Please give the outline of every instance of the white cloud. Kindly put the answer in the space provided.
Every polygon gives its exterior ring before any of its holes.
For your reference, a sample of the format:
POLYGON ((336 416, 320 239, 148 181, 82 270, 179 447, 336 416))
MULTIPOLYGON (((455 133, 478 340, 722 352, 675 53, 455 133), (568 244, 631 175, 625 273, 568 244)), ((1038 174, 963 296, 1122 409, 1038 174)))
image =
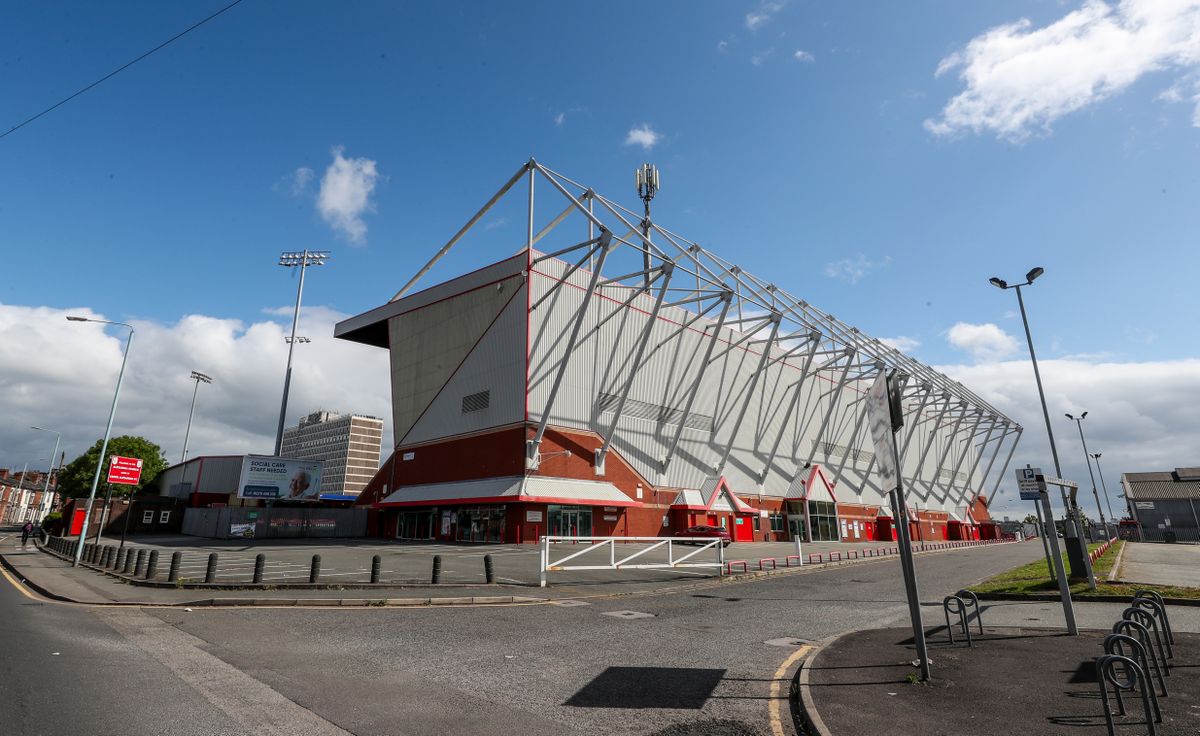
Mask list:
POLYGON ((895 349, 903 353, 910 353, 920 346, 920 341, 916 339, 905 336, 897 336, 889 338, 882 338, 879 340, 886 345, 895 349))
POLYGON ((311 168, 305 167, 299 167, 293 173, 291 180, 291 191, 294 196, 299 196, 303 194, 307 191, 309 185, 315 176, 315 172, 311 168))
POLYGON ((717 48, 718 52, 722 53, 726 53, 728 49, 729 42, 725 40, 722 40, 717 43, 717 48))
POLYGON ((773 54, 774 50, 773 48, 769 48, 762 51, 760 51, 751 56, 750 62, 756 66, 760 66, 773 54))
POLYGON ((1165 70, 1188 73, 1200 65, 1200 0, 1124 0, 1116 4, 1087 0, 1080 8, 1039 29, 1026 19, 995 27, 972 39, 963 50, 942 59, 936 72, 938 76, 957 69, 966 88, 946 104, 939 119, 926 120, 925 127, 936 135, 992 132, 1001 138, 1020 142, 1036 131, 1049 131, 1052 123, 1061 117, 1119 93, 1149 72, 1165 70))
POLYGON ((337 146, 332 149, 333 161, 322 176, 317 202, 317 208, 323 219, 336 231, 341 232, 352 244, 365 242, 367 227, 361 216, 375 210, 371 197, 378 179, 376 161, 364 158, 347 159, 343 155, 343 147, 337 146))
MULTIPOLYGON (((292 307, 265 310, 281 317, 248 323, 204 315, 187 315, 172 325, 134 320, 135 333, 113 429, 114 435, 140 434, 158 443, 171 463, 179 461, 192 392, 191 369, 212 375, 214 384, 200 386, 188 454, 230 454, 272 452, 278 417, 292 307)), ((48 457, 53 448, 53 436, 26 429, 33 424, 62 432, 68 463, 103 435, 124 346, 124 329, 103 330, 100 324, 66 322, 67 313, 112 319, 83 308, 66 310, 0 304, 0 343, 24 346, 21 351, 0 351, 0 395, 4 396, 5 421, 0 424, 0 467, 48 457)), ((387 351, 333 339, 333 323, 348 316, 326 307, 303 308, 298 331, 313 341, 296 347, 287 421, 294 424, 302 414, 321 408, 371 414, 385 419, 384 449, 390 447, 390 396, 387 351)))
POLYGON ((745 27, 751 31, 756 31, 761 27, 771 21, 776 14, 785 6, 785 2, 781 0, 763 0, 757 8, 748 13, 745 17, 745 27))
POLYGON ((825 275, 831 278, 837 278, 852 284, 856 283, 872 271, 890 264, 891 260, 889 255, 878 261, 869 260, 863 253, 858 253, 853 256, 825 264, 825 275))
POLYGON ((993 323, 977 324, 958 322, 947 331, 947 339, 952 346, 969 354, 975 361, 990 361, 999 360, 1009 356, 1016 352, 1018 348, 1017 340, 993 323))
POLYGON ((793 55, 794 59, 803 62, 815 62, 815 58, 814 55, 807 51, 801 50, 796 50, 793 55))
POLYGON ((662 135, 656 132, 647 124, 644 124, 630 129, 625 140, 624 145, 628 146, 633 145, 639 145, 645 150, 650 150, 661 141, 662 135))
POLYGON ((483 227, 484 231, 491 231, 501 227, 507 224, 507 218, 503 217, 497 217, 485 223, 483 227))
MULTIPOLYGON (((1163 470, 1200 464, 1200 427, 1194 420, 1194 408, 1200 401, 1200 359, 1128 363, 1075 360, 1041 360, 1039 364, 1064 477, 1080 482, 1080 503, 1094 519, 1091 483, 1077 429, 1063 414, 1090 411, 1083 424, 1090 453, 1101 452, 1101 467, 1115 514, 1124 515, 1124 500, 1119 498, 1121 473, 1163 470)), ((1001 483, 1002 494, 992 504, 992 514, 1021 517, 1030 512, 1029 503, 1016 499, 1014 469, 1028 463, 1053 473, 1053 465, 1031 365, 1027 359, 971 365, 938 366, 939 370, 956 379, 1023 426, 1025 430, 1011 465, 1001 483)), ((1002 456, 986 491, 991 492, 1002 456)))
POLYGON ((558 112, 554 118, 554 122, 557 127, 562 127, 564 124, 566 116, 566 112, 558 112))

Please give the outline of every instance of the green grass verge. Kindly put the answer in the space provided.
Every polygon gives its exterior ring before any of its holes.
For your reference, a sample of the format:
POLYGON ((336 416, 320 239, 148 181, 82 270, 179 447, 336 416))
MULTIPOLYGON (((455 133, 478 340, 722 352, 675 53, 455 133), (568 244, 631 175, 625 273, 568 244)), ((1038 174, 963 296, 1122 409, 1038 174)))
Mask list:
MULTIPOLYGON (((1105 582, 1124 542, 1118 540, 1093 565, 1093 571, 1097 581, 1097 590, 1090 591, 1086 582, 1071 583, 1070 588, 1073 597, 1085 598, 1095 595, 1131 597, 1135 591, 1143 589, 1154 590, 1167 598, 1179 598, 1200 599, 1200 588, 1194 588, 1105 582)), ((969 588, 972 592, 1018 595, 1058 593, 1058 585, 1050 580, 1047 561, 1042 559, 997 575, 969 588)), ((1063 559, 1064 568, 1069 568, 1065 551, 1063 559)), ((1091 544, 1089 551, 1101 545, 1091 544)), ((1029 544, 1041 544, 1032 540, 1029 544)))

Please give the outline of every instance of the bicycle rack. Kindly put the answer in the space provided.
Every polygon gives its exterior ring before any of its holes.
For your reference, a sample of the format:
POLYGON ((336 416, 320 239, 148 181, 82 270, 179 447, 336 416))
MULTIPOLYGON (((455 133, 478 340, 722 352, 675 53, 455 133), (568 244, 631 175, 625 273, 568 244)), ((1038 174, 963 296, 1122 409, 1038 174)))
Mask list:
POLYGON ((972 648, 973 644, 972 636, 966 615, 967 603, 955 594, 944 598, 943 603, 947 632, 949 636, 950 643, 955 643, 953 628, 950 622, 950 617, 951 613, 957 614, 966 637, 968 646, 972 648))
POLYGON ((1138 607, 1129 607, 1122 612, 1122 618, 1137 621, 1153 632, 1154 638, 1160 657, 1164 663, 1164 667, 1168 667, 1167 660, 1173 658, 1173 652, 1169 644, 1165 646, 1156 617, 1145 609, 1138 607))
MULTIPOLYGON (((1122 634, 1111 634, 1106 637, 1103 646, 1106 655, 1116 655, 1130 658, 1137 662, 1143 674, 1148 676, 1149 668, 1149 661, 1147 657, 1146 650, 1136 638, 1122 634), (1128 654, 1126 648, 1130 650, 1128 654)), ((1162 716, 1157 694, 1151 682, 1149 691, 1155 716, 1157 722, 1162 722, 1162 716)))
POLYGON ((1138 640, 1149 657, 1161 689, 1161 696, 1166 698, 1168 694, 1163 673, 1164 667, 1160 661, 1157 651, 1152 647, 1148 629, 1139 622, 1123 619, 1113 625, 1113 633, 1129 635, 1138 640))
POLYGON ((976 594, 969 590, 963 589, 957 592, 955 596, 963 600, 966 607, 973 608, 978 625, 980 636, 984 634, 982 619, 982 612, 979 600, 976 594))
POLYGON ((1133 692, 1136 686, 1142 698, 1146 721, 1150 736, 1156 736, 1155 719, 1151 711, 1151 700, 1145 674, 1134 660, 1127 657, 1116 655, 1104 655, 1096 659, 1097 679, 1100 686, 1100 692, 1109 736, 1116 736, 1115 724, 1109 703, 1108 686, 1113 685, 1118 707, 1118 715, 1125 715, 1125 709, 1121 693, 1124 689, 1133 692), (1124 667, 1124 678, 1118 676, 1117 665, 1124 667))
POLYGON ((1153 591, 1138 591, 1133 598, 1132 605, 1150 610, 1155 617, 1159 619, 1167 642, 1171 645, 1175 643, 1166 610, 1165 604, 1161 596, 1153 591))

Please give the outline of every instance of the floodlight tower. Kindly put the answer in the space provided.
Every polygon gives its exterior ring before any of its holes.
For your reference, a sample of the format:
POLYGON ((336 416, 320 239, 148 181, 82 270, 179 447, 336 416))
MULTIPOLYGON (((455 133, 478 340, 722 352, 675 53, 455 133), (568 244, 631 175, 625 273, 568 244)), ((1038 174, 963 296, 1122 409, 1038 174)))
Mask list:
POLYGON ((193 417, 198 391, 198 387, 201 382, 208 384, 212 384, 212 378, 206 374, 193 370, 190 375, 190 379, 194 380, 195 384, 187 426, 185 433, 185 439, 181 456, 181 463, 186 460, 187 453, 190 436, 190 429, 193 417))
POLYGON ((301 252, 282 252, 277 265, 293 268, 300 267, 300 273, 292 326, 289 342, 288 358, 274 453, 277 457, 281 451, 284 426, 285 422, 292 369, 293 354, 297 338, 296 332, 301 304, 306 267, 324 265, 331 254, 327 251, 310 251, 306 249, 301 252))
POLYGON ((650 250, 648 242, 651 225, 650 212, 650 203, 660 187, 659 173, 655 165, 645 163, 635 173, 636 186, 639 197, 644 202, 644 218, 641 223, 643 242, 642 241, 645 291, 649 290, 651 264, 650 259, 650 250))

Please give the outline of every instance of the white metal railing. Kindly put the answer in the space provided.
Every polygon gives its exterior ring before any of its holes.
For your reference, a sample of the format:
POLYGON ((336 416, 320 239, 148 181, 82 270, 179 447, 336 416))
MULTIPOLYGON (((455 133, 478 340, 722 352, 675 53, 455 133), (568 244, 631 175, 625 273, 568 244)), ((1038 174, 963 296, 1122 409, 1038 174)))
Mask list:
POLYGON ((547 586, 549 571, 625 569, 656 569, 690 567, 722 568, 724 564, 724 546, 722 540, 709 537, 598 537, 542 536, 539 545, 540 554, 539 563, 541 588, 547 586), (561 543, 582 543, 587 546, 555 561, 550 560, 550 545, 561 543), (633 552, 618 559, 616 543, 644 543, 648 545, 633 552), (644 555, 664 548, 667 555, 667 561, 648 562, 642 559, 644 555), (698 555, 712 549, 716 549, 716 559, 712 561, 690 561, 698 555), (563 565, 569 561, 590 553, 590 564, 563 565), (680 556, 677 547, 682 544, 701 545, 680 556), (596 561, 597 551, 607 548, 608 554, 607 560, 596 561))

